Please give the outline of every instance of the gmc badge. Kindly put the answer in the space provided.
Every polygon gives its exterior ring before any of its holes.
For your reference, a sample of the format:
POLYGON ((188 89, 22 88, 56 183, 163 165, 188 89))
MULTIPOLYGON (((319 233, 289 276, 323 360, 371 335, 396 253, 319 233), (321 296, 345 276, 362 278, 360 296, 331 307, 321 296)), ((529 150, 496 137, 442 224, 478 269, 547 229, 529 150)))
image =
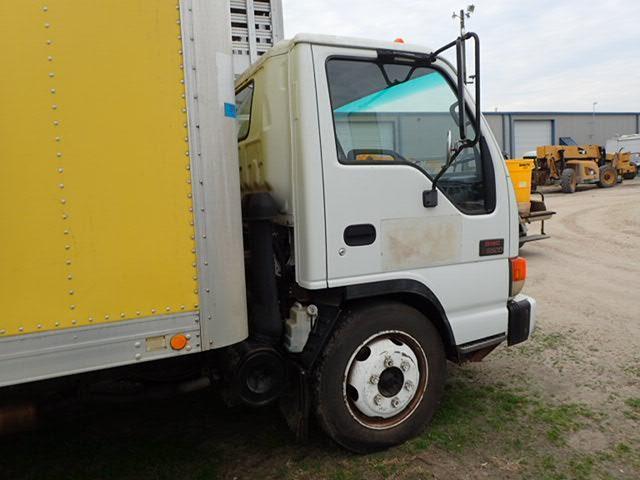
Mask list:
POLYGON ((480 241, 479 246, 479 255, 482 256, 503 255, 504 251, 504 239, 488 239, 480 241))

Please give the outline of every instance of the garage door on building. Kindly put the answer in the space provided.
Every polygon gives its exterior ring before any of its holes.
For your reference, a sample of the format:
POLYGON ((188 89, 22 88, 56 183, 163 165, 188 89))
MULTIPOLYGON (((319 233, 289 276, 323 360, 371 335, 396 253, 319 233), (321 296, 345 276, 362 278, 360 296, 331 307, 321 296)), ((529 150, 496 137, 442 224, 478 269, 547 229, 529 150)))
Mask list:
POLYGON ((341 146, 346 154, 353 149, 376 149, 397 150, 393 122, 379 122, 363 121, 355 122, 351 120, 347 122, 337 121, 335 125, 336 129, 336 133, 341 146))
POLYGON ((524 154, 531 151, 535 151, 538 146, 549 145, 553 143, 552 134, 552 120, 515 120, 513 125, 514 129, 514 148, 515 158, 522 158, 524 154))

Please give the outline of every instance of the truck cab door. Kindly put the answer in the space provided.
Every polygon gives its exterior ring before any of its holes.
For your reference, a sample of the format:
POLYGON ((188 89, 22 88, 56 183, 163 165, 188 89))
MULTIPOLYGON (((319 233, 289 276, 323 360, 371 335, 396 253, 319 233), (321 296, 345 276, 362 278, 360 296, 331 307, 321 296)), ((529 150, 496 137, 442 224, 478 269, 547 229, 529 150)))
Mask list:
POLYGON ((451 131, 455 142, 458 130, 455 111, 458 102, 450 69, 446 65, 418 66, 409 63, 384 63, 375 50, 313 45, 313 54, 321 141, 327 245, 327 278, 329 287, 402 279, 420 282, 434 293, 446 311, 458 344, 506 331, 507 316, 506 303, 509 289, 508 258, 511 226, 507 179, 498 148, 486 125, 487 134, 477 147, 464 151, 440 181, 437 207, 427 208, 423 203, 423 192, 431 189, 432 180, 446 160, 447 133, 451 131))

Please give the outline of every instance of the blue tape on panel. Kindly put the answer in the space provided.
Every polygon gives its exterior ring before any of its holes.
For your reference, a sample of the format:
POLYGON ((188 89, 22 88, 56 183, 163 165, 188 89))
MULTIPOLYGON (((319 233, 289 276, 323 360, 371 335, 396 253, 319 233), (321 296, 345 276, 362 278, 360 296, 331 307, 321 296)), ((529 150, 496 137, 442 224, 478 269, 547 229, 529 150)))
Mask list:
POLYGON ((237 109, 235 104, 228 103, 224 103, 224 108, 225 116, 231 118, 236 118, 237 116, 237 109))

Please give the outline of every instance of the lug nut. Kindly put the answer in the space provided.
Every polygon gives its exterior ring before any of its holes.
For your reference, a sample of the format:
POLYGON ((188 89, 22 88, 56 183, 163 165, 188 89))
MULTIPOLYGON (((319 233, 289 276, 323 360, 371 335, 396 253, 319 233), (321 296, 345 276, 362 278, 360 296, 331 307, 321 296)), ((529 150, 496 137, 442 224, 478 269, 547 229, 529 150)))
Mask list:
POLYGON ((402 371, 406 372, 407 371, 410 369, 410 365, 409 362, 405 361, 404 360, 401 364, 401 367, 402 371))
POLYGON ((378 384, 379 380, 379 379, 378 375, 372 375, 369 380, 371 384, 375 385, 378 384))
POLYGON ((400 400, 396 397, 391 400, 391 405, 393 408, 397 408, 399 406, 400 402, 400 400))
POLYGON ((376 395, 373 400, 375 405, 379 406, 381 404, 382 400, 382 396, 380 395, 376 395))
POLYGON ((388 356, 389 357, 386 357, 384 364, 387 368, 393 367, 394 363, 392 358, 388 356))
POLYGON ((410 391, 415 387, 411 381, 406 381, 404 385, 405 390, 410 391))

